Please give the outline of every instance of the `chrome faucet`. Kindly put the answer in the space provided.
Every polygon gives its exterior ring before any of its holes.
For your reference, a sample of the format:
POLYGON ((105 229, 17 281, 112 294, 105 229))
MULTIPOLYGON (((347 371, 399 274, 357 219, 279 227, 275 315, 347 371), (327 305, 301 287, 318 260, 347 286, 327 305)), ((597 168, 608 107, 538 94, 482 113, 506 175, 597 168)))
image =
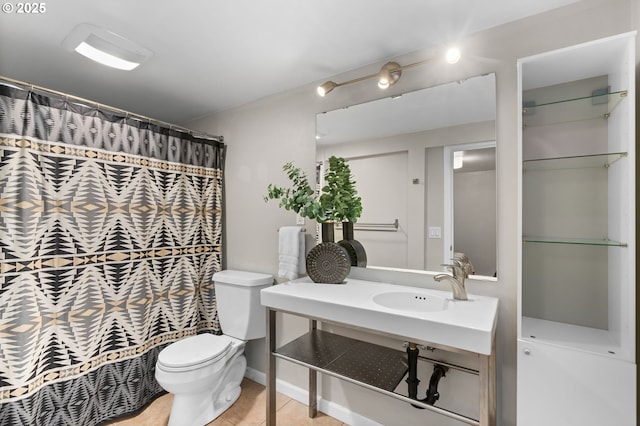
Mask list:
POLYGON ((455 264, 456 261, 460 263, 462 268, 464 272, 464 277, 468 279, 469 275, 474 273, 474 268, 468 257, 465 254, 461 253, 455 253, 453 259, 455 264))
POLYGON ((453 258, 453 264, 445 264, 443 265, 451 270, 452 275, 446 274, 439 274, 434 276, 434 280, 438 282, 446 279, 452 288, 454 299, 457 300, 468 300, 465 285, 465 280, 472 271, 472 267, 466 256, 462 255, 453 258))

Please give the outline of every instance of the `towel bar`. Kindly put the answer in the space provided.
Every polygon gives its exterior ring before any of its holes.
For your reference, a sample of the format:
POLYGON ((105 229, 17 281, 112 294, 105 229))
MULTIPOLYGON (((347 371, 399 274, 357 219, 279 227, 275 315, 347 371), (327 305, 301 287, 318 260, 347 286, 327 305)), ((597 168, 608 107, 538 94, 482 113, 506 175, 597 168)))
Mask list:
MULTIPOLYGON (((369 231, 378 231, 397 232, 399 228, 399 222, 396 218, 393 223, 364 223, 356 222, 354 225, 354 230, 369 231)), ((342 229, 342 223, 337 223, 337 229, 342 229)))

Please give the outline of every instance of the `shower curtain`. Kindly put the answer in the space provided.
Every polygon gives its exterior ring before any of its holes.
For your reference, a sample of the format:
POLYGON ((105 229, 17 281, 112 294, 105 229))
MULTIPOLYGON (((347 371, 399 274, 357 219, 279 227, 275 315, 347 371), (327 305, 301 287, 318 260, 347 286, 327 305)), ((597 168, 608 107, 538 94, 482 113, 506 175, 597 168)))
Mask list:
POLYGON ((0 82, 0 425, 96 425, 108 419, 138 410, 163 391, 153 377, 158 352, 169 343, 185 336, 203 332, 219 333, 211 274, 221 269, 223 144, 220 138, 201 138, 95 105, 86 105, 46 91, 0 82))

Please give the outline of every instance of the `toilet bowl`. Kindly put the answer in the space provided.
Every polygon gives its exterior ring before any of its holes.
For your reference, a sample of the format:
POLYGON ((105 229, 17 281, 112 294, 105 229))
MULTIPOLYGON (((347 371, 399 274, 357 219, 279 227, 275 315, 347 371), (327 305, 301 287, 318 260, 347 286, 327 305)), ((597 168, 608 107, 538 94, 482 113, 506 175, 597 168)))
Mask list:
POLYGON ((245 342, 223 335, 202 334, 185 338, 170 345, 160 353, 156 366, 156 379, 163 388, 174 395, 169 424, 173 426, 185 425, 204 425, 217 417, 236 401, 240 394, 240 386, 246 367, 246 360, 243 354, 245 342))
POLYGON ((241 392, 240 385, 246 370, 246 359, 244 355, 246 340, 260 338, 266 336, 266 314, 259 302, 259 290, 273 284, 273 277, 270 275, 228 270, 213 274, 219 319, 223 335, 201 334, 184 338, 169 345, 160 352, 156 365, 155 376, 159 384, 166 390, 174 395, 168 426, 192 426, 205 425, 220 415, 236 401, 241 392))

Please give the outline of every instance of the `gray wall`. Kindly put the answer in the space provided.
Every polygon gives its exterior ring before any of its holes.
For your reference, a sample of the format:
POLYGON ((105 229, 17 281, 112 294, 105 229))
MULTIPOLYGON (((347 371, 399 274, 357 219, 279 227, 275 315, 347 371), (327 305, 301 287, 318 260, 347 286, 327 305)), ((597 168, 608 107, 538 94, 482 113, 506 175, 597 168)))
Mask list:
MULTIPOLYGON (((440 68, 432 64, 405 71, 400 82, 391 88, 389 94, 413 90, 485 73, 496 72, 497 82, 498 265, 499 275, 497 282, 469 282, 469 292, 500 297, 498 328, 498 425, 515 425, 516 397, 516 226, 517 214, 516 151, 517 137, 516 58, 522 57, 636 29, 638 22, 638 0, 585 0, 576 4, 471 36, 460 41, 464 59, 455 67, 440 68)), ((227 215, 225 244, 228 267, 277 274, 277 229, 281 226, 295 224, 295 216, 261 200, 268 183, 286 183, 280 167, 284 162, 293 160, 313 177, 315 156, 315 113, 374 99, 381 96, 372 80, 336 89, 325 98, 316 97, 314 84, 264 99, 246 106, 188 123, 189 127, 215 134, 224 135, 228 148, 226 168, 226 201, 227 215)), ((323 378, 323 397, 349 408, 383 424, 413 424, 430 419, 436 424, 445 424, 439 418, 351 385, 323 378)), ((301 387, 306 387, 306 373, 302 368, 279 362, 278 377, 301 387)), ((306 330, 306 322, 289 316, 278 328, 283 342, 306 330)), ((258 341, 248 344, 247 354, 250 367, 264 371, 264 342, 258 341)), ((332 78, 338 82, 376 72, 387 59, 382 57, 379 63, 332 78)), ((400 63, 408 63, 436 55, 437 50, 428 50, 395 58, 400 63)), ((398 275, 399 280, 409 279, 398 275)))

